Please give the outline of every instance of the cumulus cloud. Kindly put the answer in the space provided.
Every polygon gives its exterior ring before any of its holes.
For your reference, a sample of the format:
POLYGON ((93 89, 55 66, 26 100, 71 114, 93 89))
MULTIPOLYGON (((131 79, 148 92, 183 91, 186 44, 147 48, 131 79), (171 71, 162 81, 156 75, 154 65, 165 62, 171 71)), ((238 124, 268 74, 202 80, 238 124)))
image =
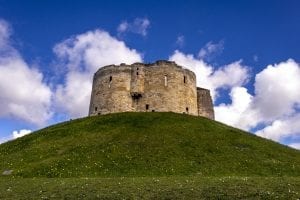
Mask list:
POLYGON ((210 89, 213 99, 216 99, 217 95, 218 95, 217 90, 221 88, 229 88, 244 85, 242 84, 246 83, 249 77, 249 67, 242 65, 241 61, 237 61, 225 66, 216 69, 211 65, 207 63, 202 59, 194 57, 194 55, 190 54, 185 54, 177 50, 170 56, 169 60, 175 61, 176 63, 189 69, 195 73, 197 77, 197 86, 198 86, 210 89))
POLYGON ((127 32, 131 32, 137 34, 141 34, 139 35, 146 36, 147 34, 147 29, 149 28, 150 24, 150 23, 149 19, 145 18, 135 18, 132 22, 124 21, 120 24, 119 25, 117 29, 118 33, 121 34, 127 32))
POLYGON ((215 107, 215 115, 217 120, 233 126, 241 128, 246 129, 248 124, 241 123, 241 116, 244 115, 249 106, 252 101, 253 97, 252 95, 248 93, 247 89, 244 87, 233 87, 231 90, 230 95, 232 103, 229 105, 227 105, 223 103, 215 107))
POLYGON ((230 103, 222 103, 215 106, 215 115, 217 120, 225 123, 248 131, 255 130, 255 134, 263 137, 277 141, 283 141, 283 139, 293 137, 300 137, 300 116, 299 112, 300 98, 300 65, 291 59, 277 64, 266 66, 262 71, 255 75, 254 90, 254 94, 249 93, 245 85, 250 78, 249 67, 242 65, 242 61, 237 61, 221 67, 217 69, 203 60, 202 56, 196 57, 190 54, 185 54, 177 50, 169 59, 193 71, 197 77, 197 86, 204 87, 210 89, 214 100, 218 99, 218 91, 222 88, 229 90, 230 103), (256 130, 259 125, 264 128, 256 130))
POLYGON ((12 136, 13 134, 13 139, 15 139, 21 137, 22 137, 31 133, 32 131, 31 130, 23 129, 18 131, 13 131, 12 136))
POLYGON ((278 64, 272 65, 267 66, 264 70, 256 75, 255 82, 255 105, 261 112, 262 117, 266 120, 274 120, 278 118, 283 116, 292 114, 295 110, 295 106, 300 103, 300 67, 298 63, 291 59, 290 59, 285 62, 282 62, 278 64))
POLYGON ((30 67, 13 47, 10 43, 10 37, 11 31, 7 22, 1 20, 0 23, 0 117, 14 117, 39 126, 45 124, 52 114, 50 110, 51 102, 51 90, 43 80, 43 75, 37 69, 30 67))
POLYGON ((275 141, 280 141, 280 140, 285 138, 286 137, 300 137, 300 114, 295 114, 295 115, 287 117, 283 117, 278 119, 274 121, 269 125, 262 129, 256 132, 255 134, 275 141))
POLYGON ((249 94, 246 89, 240 90, 236 90, 236 88, 232 88, 231 93, 231 97, 232 103, 228 104, 221 104, 215 107, 216 115, 216 119, 229 124, 249 131, 250 130, 260 124, 264 126, 254 134, 277 141, 281 141, 283 138, 300 136, 300 115, 297 110, 300 103, 300 65, 290 58, 289 60, 278 64, 270 65, 265 68, 255 76, 254 88, 255 87, 254 95, 249 94))
POLYGON ((212 41, 208 42, 203 48, 201 48, 198 54, 199 59, 210 60, 215 56, 222 53, 224 49, 224 41, 222 40, 217 43, 213 43, 212 41))
POLYGON ((92 76, 99 68, 106 65, 113 64, 141 62, 142 58, 140 54, 137 51, 126 46, 125 43, 113 37, 108 32, 96 29, 98 30, 88 32, 74 36, 62 42, 55 45, 54 51, 61 61, 61 66, 67 66, 67 72, 64 84, 58 85, 56 92, 56 105, 61 109, 69 113, 70 117, 75 118, 87 115, 92 85, 92 76))

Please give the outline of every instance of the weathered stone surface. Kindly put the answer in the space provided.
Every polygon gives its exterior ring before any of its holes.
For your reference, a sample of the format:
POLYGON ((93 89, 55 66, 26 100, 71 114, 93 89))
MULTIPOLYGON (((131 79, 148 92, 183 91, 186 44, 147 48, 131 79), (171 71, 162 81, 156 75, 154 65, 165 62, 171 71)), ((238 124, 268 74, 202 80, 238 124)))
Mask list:
POLYGON ((212 119, 214 119, 214 113, 212 99, 210 93, 211 92, 207 89, 202 88, 198 87, 197 88, 197 98, 198 110, 198 114, 199 116, 203 116, 212 119))
POLYGON ((90 106, 89 115, 95 115, 119 112, 133 111, 140 112, 170 112, 185 113, 193 115, 201 115, 212 119, 214 118, 213 109, 211 98, 208 90, 202 89, 206 92, 198 92, 196 85, 196 77, 194 73, 178 65, 174 62, 166 61, 159 61, 150 64, 136 63, 129 65, 124 64, 118 65, 110 65, 99 69, 94 75, 90 106), (203 109, 202 106, 209 106, 203 109))

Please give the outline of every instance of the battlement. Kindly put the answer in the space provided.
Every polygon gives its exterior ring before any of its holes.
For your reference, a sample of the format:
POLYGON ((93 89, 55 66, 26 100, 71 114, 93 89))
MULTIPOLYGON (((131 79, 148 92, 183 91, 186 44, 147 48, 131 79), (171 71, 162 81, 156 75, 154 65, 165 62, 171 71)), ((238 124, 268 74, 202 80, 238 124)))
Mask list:
POLYGON ((94 75, 90 106, 89 115, 95 115, 119 112, 125 112, 129 111, 134 112, 173 112, 204 116, 213 119, 214 117, 212 103, 209 90, 198 88, 196 86, 196 75, 191 71, 182 67, 171 61, 160 60, 153 63, 136 63, 129 65, 122 63, 119 65, 110 65, 100 68, 94 75), (207 92, 200 92, 204 90, 207 92))

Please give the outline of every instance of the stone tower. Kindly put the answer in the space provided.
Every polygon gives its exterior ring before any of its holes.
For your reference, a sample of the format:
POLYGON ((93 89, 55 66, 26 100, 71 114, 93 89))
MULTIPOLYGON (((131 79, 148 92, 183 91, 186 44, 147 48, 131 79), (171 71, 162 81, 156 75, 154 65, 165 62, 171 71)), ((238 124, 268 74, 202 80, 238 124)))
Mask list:
POLYGON ((209 90, 196 87, 196 77, 193 72, 178 65, 174 62, 166 61, 159 61, 150 64, 136 63, 129 65, 124 64, 118 65, 111 65, 100 68, 94 75, 93 84, 89 112, 89 116, 119 112, 169 112, 184 113, 199 116, 203 116, 214 120, 214 113, 213 106, 209 90))

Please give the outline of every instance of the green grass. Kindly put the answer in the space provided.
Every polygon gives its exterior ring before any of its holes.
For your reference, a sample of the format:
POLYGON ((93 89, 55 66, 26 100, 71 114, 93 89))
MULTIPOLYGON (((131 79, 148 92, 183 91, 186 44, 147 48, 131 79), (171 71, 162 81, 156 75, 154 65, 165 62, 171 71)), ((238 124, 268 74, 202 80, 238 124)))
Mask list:
POLYGON ((0 199, 79 199, 170 199, 226 199, 230 200, 235 199, 284 199, 291 200, 299 198, 300 178, 259 178, 249 177, 245 178, 235 177, 216 178, 200 177, 141 177, 137 178, 127 177, 118 177, 116 178, 40 178, 34 179, 30 178, 6 179, 0 179, 0 199))
POLYGON ((160 199, 171 199, 185 197, 189 199, 196 197, 218 198, 273 198, 281 194, 283 198, 300 196, 294 191, 300 191, 300 151, 279 144, 205 118, 171 113, 120 113, 101 116, 84 118, 54 125, 18 139, 0 145, 0 173, 9 170, 13 170, 11 174, 0 178, 0 196, 13 199, 15 195, 20 194, 19 198, 34 195, 40 199, 45 190, 45 196, 57 195, 61 198, 74 198, 81 194, 87 193, 88 198, 94 198, 97 193, 102 199, 115 197, 155 199, 155 195, 161 194, 160 199), (41 186, 42 195, 34 191, 30 192, 34 186, 41 186), (10 193, 7 187, 13 187, 16 193, 10 193), (157 183, 151 183, 156 179, 161 181, 157 183), (85 189, 85 184, 89 184, 89 189, 85 189), (289 184, 293 193, 288 191, 289 184))

